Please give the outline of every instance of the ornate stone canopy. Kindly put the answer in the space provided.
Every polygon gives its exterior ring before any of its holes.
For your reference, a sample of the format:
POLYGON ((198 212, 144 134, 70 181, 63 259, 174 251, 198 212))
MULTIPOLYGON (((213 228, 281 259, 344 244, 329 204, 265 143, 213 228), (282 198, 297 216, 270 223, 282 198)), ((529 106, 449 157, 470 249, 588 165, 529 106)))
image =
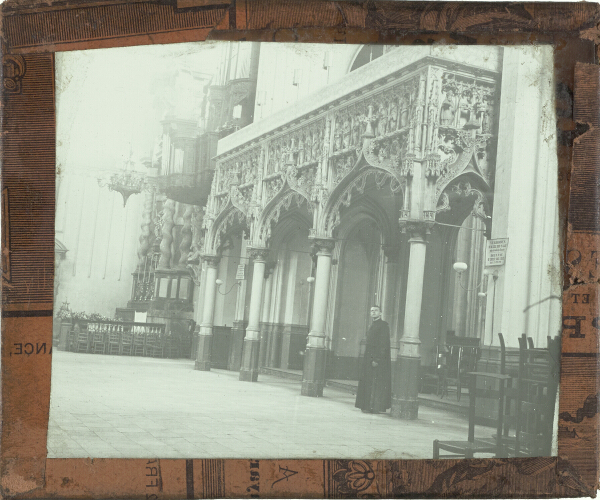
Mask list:
MULTIPOLYGON (((362 88, 351 90, 329 104, 256 136, 218 156, 216 172, 209 198, 204 226, 209 235, 205 240, 205 253, 215 253, 219 238, 234 216, 248 225, 251 245, 265 248, 271 235, 271 226, 278 221, 281 212, 304 204, 313 218, 311 234, 319 238, 331 238, 340 221, 342 211, 350 204, 354 193, 363 193, 366 183, 374 181, 377 186, 389 185, 392 193, 401 193, 404 205, 398 216, 402 220, 435 222, 437 215, 453 209, 453 199, 475 196, 474 214, 488 217, 492 207, 489 200, 495 167, 492 159, 496 141, 498 98, 497 75, 491 71, 428 56, 404 67, 390 70, 386 77, 366 82, 362 88)), ((235 134, 227 138, 231 144, 235 134)))

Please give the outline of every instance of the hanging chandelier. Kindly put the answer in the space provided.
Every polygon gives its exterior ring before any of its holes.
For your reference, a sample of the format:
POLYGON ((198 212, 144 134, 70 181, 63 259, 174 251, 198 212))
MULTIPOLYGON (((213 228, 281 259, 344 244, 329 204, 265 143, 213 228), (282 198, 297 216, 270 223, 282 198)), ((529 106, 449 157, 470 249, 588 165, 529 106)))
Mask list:
POLYGON ((110 175, 110 178, 99 178, 98 182, 101 187, 108 187, 109 190, 119 192, 123 198, 123 206, 125 207, 128 199, 131 195, 141 193, 146 187, 146 176, 144 173, 133 170, 134 162, 132 159, 133 154, 131 151, 129 158, 126 162, 123 169, 110 175))

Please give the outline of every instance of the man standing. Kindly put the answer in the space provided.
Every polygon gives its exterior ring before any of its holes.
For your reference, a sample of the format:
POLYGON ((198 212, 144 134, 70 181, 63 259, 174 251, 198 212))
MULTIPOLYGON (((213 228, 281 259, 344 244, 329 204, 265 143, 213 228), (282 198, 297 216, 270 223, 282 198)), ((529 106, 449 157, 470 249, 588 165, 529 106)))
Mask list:
POLYGON ((389 324, 381 319, 381 310, 379 306, 371 306, 370 313, 373 322, 367 333, 365 354, 360 367, 360 376, 355 406, 359 408, 366 413, 382 413, 391 407, 391 353, 389 324))

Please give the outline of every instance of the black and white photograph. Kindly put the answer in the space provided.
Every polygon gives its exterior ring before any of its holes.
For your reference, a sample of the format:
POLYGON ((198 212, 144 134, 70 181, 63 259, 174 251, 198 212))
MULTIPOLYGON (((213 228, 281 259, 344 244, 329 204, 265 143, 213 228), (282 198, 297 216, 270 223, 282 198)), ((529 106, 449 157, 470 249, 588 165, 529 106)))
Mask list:
POLYGON ((553 47, 549 45, 484 46, 432 45, 413 46, 211 41, 56 53, 56 188, 54 305, 50 411, 47 442, 48 458, 407 459, 557 456, 562 286, 553 47))

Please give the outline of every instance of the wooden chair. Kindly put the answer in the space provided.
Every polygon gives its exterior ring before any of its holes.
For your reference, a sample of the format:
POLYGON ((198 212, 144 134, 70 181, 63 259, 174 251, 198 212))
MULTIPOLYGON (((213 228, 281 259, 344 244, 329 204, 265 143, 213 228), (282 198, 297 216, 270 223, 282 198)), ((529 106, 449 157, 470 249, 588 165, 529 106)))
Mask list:
POLYGON ((153 329, 146 336, 146 341, 144 351, 144 356, 157 357, 164 357, 164 351, 165 345, 164 341, 165 337, 159 333, 161 332, 153 329))
POLYGON ((75 325, 71 325, 67 335, 66 346, 66 350, 69 351, 76 351, 76 341, 78 332, 76 333, 75 329, 75 325))
POLYGON ((448 391, 452 386, 456 391, 457 399, 460 403, 463 385, 467 385, 468 373, 476 371, 477 360, 479 359, 480 353, 479 344, 481 340, 477 338, 459 337, 454 337, 453 340, 456 343, 447 345, 446 368, 446 372, 444 382, 444 389, 442 395, 448 395, 448 391))
POLYGON ((119 355, 121 351, 121 333, 120 328, 123 328, 118 325, 110 324, 109 329, 107 337, 106 353, 110 355, 114 354, 119 355))
POLYGON ((83 329, 78 322, 74 327, 73 352, 89 352, 90 342, 89 333, 87 329, 87 324, 83 329))
POLYGON ((181 355, 181 342, 179 338, 170 334, 169 336, 165 337, 164 342, 164 356, 168 358, 179 358, 181 355))
POLYGON ((421 380, 421 384, 419 392, 431 391, 432 385, 435 389, 435 395, 440 396, 447 395, 447 385, 446 381, 447 373, 447 347, 444 345, 436 344, 435 349, 435 365, 430 367, 424 367, 424 369, 421 380))
POLYGON ((127 326, 123 331, 121 335, 119 355, 133 355, 133 340, 134 336, 132 332, 131 326, 127 326))
POLYGON ((507 349, 504 338, 503 333, 498 333, 500 348, 500 374, 509 375, 510 379, 506 383, 503 423, 502 443, 506 447, 514 446, 515 439, 518 392, 518 379, 519 369, 520 351, 515 349, 507 349))
POLYGON ((469 417, 468 436, 466 441, 447 441, 433 440, 433 458, 472 458, 477 454, 491 454, 498 458, 506 456, 502 440, 504 405, 506 382, 510 379, 510 375, 479 372, 472 372, 468 374, 469 396, 469 417), (480 425, 490 425, 489 418, 484 415, 477 415, 477 401, 485 398, 495 400, 497 410, 495 421, 496 433, 494 438, 475 439, 475 426, 480 425), (487 385, 490 383, 498 387, 493 389, 487 385), (441 456, 440 450, 450 453, 441 456))
POLYGON ((531 457, 542 456, 550 456, 551 452, 555 407, 559 378, 560 338, 551 339, 546 349, 530 349, 524 335, 520 340, 520 357, 516 433, 514 456, 527 456, 531 457))
POLYGON ((145 341, 146 335, 145 331, 134 331, 133 335, 132 350, 132 356, 145 356, 145 341))
POLYGON ((94 327, 92 324, 88 324, 88 331, 91 326, 93 329, 90 336, 92 336, 91 349, 92 353, 105 353, 105 335, 106 333, 102 325, 94 324, 94 327))

